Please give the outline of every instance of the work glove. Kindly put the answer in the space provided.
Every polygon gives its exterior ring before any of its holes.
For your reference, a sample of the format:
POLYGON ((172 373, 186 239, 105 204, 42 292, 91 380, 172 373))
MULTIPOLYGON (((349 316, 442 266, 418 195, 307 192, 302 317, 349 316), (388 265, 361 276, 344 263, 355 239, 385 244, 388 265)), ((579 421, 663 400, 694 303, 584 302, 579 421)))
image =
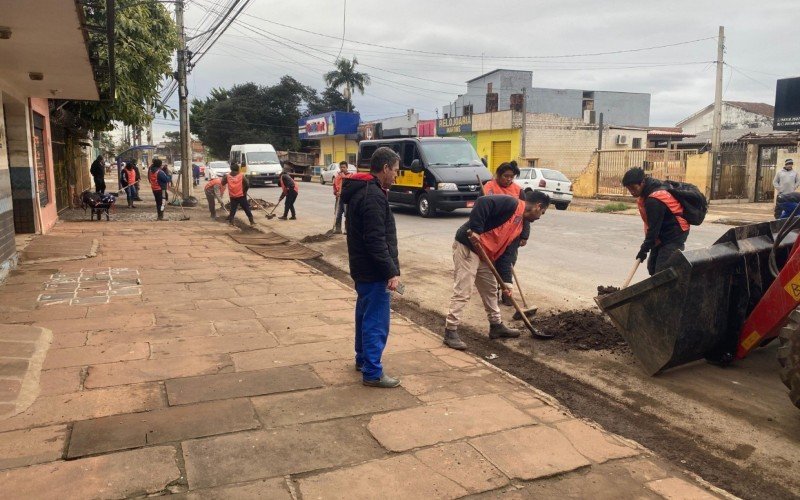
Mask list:
POLYGON ((644 249, 640 249, 635 258, 641 262, 643 262, 647 259, 648 251, 649 250, 644 249))

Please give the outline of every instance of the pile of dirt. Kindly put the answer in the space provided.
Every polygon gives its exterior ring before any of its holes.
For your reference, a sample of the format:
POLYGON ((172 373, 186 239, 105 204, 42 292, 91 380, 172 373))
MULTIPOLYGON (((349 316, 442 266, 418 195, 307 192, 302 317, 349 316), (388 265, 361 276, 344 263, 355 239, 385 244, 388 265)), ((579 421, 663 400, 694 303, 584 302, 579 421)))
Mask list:
POLYGON ((612 352, 616 352, 628 350, 627 344, 615 327, 601 312, 591 309, 578 310, 558 311, 550 315, 539 317, 535 323, 536 327, 555 336, 554 341, 563 345, 566 350, 608 350, 612 352))
POLYGON ((326 241, 333 237, 333 233, 321 233, 323 234, 310 235, 305 237, 300 240, 301 243, 312 243, 326 241))
POLYGON ((619 287, 611 286, 598 286, 597 289, 598 296, 606 295, 609 294, 614 293, 621 290, 619 287))
MULTIPOLYGON (((261 210, 261 208, 266 209, 271 209, 275 204, 267 201, 263 199, 250 199, 249 203, 251 211, 261 210)), ((229 211, 230 209, 230 202, 225 204, 225 209, 229 211)))

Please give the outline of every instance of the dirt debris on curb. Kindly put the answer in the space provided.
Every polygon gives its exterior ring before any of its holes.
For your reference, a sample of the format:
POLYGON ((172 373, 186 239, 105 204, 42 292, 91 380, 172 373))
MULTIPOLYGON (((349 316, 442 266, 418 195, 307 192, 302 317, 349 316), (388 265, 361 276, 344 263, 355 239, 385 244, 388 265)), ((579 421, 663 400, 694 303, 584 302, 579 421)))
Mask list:
POLYGON ((607 350, 615 353, 629 350, 625 341, 618 332, 614 325, 599 311, 594 309, 584 309, 582 310, 558 310, 552 313, 541 316, 537 318, 534 325, 545 333, 554 335, 553 342, 559 343, 566 350, 607 350))
POLYGON ((608 295, 609 294, 617 292, 621 290, 621 288, 613 286, 598 286, 597 289, 598 296, 608 295))
POLYGON ((333 237, 333 233, 321 233, 323 234, 310 235, 305 237, 300 240, 300 243, 313 243, 327 241, 333 237))

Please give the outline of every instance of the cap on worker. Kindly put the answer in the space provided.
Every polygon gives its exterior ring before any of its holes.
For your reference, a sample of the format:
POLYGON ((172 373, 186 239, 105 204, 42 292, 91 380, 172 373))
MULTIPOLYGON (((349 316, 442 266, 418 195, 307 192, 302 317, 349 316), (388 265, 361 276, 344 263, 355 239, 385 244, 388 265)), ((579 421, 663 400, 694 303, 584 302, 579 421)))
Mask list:
POLYGON ((784 163, 784 166, 789 166, 793 165, 793 160, 791 158, 787 158, 784 163))
POLYGON ((645 174, 643 169, 639 167, 635 167, 628 170, 624 175, 622 181, 622 186, 628 186, 636 184, 641 184, 645 178, 645 174))

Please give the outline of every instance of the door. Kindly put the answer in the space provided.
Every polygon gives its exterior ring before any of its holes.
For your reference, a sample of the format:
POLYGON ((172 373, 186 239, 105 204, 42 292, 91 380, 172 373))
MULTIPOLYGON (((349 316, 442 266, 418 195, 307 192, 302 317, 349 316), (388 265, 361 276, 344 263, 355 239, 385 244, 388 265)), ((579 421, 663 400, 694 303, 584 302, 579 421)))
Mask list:
POLYGON ((415 142, 411 141, 405 141, 391 146, 400 156, 400 170, 396 180, 390 191, 389 200, 394 203, 398 203, 412 205, 416 204, 416 191, 422 188, 424 173, 415 174, 410 170, 410 166, 414 159, 418 159, 422 161, 419 150, 415 142))
POLYGON ((490 169, 493 174, 502 163, 511 162, 511 141, 493 141, 491 149, 492 153, 490 169))
POLYGON ((774 187, 772 183, 776 172, 777 156, 778 146, 759 146, 756 176, 755 202, 770 202, 774 200, 774 187))

